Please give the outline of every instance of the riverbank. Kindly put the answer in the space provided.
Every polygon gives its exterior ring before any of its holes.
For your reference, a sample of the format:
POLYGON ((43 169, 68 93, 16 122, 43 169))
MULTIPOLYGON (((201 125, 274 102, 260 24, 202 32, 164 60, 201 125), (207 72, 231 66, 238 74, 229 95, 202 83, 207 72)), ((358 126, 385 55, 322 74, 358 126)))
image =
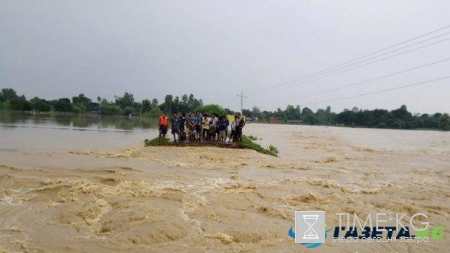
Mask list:
MULTIPOLYGON (((39 113, 4 110, 0 109, 0 122, 13 123, 19 120, 19 119, 28 118, 59 118, 61 123, 66 124, 67 121, 72 121, 77 125, 82 127, 86 126, 86 122, 97 122, 106 125, 114 124, 119 126, 123 125, 128 129, 141 127, 146 128, 156 128, 159 115, 157 114, 153 115, 147 114, 119 115, 109 115, 92 112, 88 113, 75 113, 69 112, 65 113, 57 112, 45 112, 39 113), (117 124, 117 122, 122 122, 121 124, 117 124), (133 126, 130 122, 134 122, 133 126)), ((349 124, 318 124, 292 123, 279 123, 282 125, 292 125, 308 127, 309 126, 332 127, 363 129, 380 129, 403 130, 428 131, 450 131, 449 128, 430 127, 428 128, 424 127, 404 128, 400 127, 376 126, 368 126, 349 124)), ((270 123, 258 121, 257 124, 268 124, 270 123)), ((254 124, 249 119, 246 124, 254 124)))

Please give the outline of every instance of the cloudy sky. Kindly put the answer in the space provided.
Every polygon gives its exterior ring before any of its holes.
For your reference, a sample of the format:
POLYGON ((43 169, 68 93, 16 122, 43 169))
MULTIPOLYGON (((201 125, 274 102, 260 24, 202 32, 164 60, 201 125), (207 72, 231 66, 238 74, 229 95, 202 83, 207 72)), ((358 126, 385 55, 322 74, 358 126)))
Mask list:
POLYGON ((365 1, 361 0, 295 1, 244 1, 240 0, 214 1, 130 0, 126 1, 100 0, 0 0, 0 88, 11 87, 28 97, 37 96, 48 99, 67 97, 81 93, 95 99, 98 95, 109 99, 130 91, 138 100, 156 97, 161 101, 166 94, 180 95, 192 93, 207 103, 217 103, 232 109, 239 109, 239 98, 235 95, 243 91, 246 96, 244 107, 258 106, 262 109, 273 110, 291 104, 317 109, 331 105, 333 112, 347 108, 397 108, 405 103, 412 112, 450 112, 450 61, 443 61, 450 58, 450 39, 450 1, 425 0, 365 1), (380 52, 321 75, 306 76, 444 27, 447 28, 380 52), (441 80, 401 89, 359 97, 334 100, 446 77, 441 80), (429 66, 369 82, 365 81, 425 65, 429 66), (362 84, 326 92, 322 91, 354 83, 362 84))

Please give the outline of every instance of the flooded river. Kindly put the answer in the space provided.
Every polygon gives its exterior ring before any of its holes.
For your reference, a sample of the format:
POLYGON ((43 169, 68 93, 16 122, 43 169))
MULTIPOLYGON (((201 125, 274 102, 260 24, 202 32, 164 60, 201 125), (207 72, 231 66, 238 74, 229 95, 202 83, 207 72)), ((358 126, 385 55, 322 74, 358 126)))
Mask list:
MULTIPOLYGON (((143 140, 157 135, 154 122, 150 120, 88 116, 77 117, 61 116, 45 117, 28 115, 14 116, 2 114, 0 126, 0 252, 267 252, 306 252, 313 251, 295 242, 287 233, 294 224, 294 211, 321 210, 326 211, 326 223, 328 227, 338 226, 337 212, 356 214, 364 220, 367 215, 382 212, 392 216, 396 213, 406 213, 405 221, 418 211, 427 214, 431 227, 450 227, 450 133, 434 131, 409 131, 290 125, 247 124, 243 133, 257 136, 262 146, 275 145, 279 151, 279 157, 273 157, 250 150, 224 149, 209 147, 143 147, 143 140)), ((447 238, 419 244, 407 243, 338 243, 329 238, 315 251, 320 252, 447 252, 450 242, 447 238)), ((423 221, 416 219, 414 225, 423 221)))

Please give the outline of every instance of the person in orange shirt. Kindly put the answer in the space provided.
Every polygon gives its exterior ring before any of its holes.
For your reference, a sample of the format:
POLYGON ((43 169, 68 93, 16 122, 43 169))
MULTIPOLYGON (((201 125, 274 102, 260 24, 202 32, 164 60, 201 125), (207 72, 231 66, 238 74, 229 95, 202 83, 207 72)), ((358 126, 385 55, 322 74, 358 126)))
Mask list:
POLYGON ((161 142, 164 137, 165 140, 166 133, 167 135, 168 123, 168 119, 167 115, 163 112, 161 112, 161 114, 159 118, 158 124, 159 134, 159 141, 161 142))

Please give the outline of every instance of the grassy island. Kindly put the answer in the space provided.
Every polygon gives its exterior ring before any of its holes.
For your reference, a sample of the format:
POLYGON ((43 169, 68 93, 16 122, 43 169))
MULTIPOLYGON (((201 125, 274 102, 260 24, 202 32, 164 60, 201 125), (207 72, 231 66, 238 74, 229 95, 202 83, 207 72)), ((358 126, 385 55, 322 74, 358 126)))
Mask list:
POLYGON ((145 139, 145 146, 167 146, 190 147, 199 147, 206 146, 224 148, 251 149, 261 153, 277 157, 278 150, 274 147, 272 145, 268 148, 264 148, 260 145, 256 143, 251 139, 245 136, 244 135, 242 142, 229 143, 219 142, 211 142, 207 141, 197 142, 193 141, 189 142, 178 142, 176 143, 167 138, 160 141, 157 137, 151 140, 145 139))

